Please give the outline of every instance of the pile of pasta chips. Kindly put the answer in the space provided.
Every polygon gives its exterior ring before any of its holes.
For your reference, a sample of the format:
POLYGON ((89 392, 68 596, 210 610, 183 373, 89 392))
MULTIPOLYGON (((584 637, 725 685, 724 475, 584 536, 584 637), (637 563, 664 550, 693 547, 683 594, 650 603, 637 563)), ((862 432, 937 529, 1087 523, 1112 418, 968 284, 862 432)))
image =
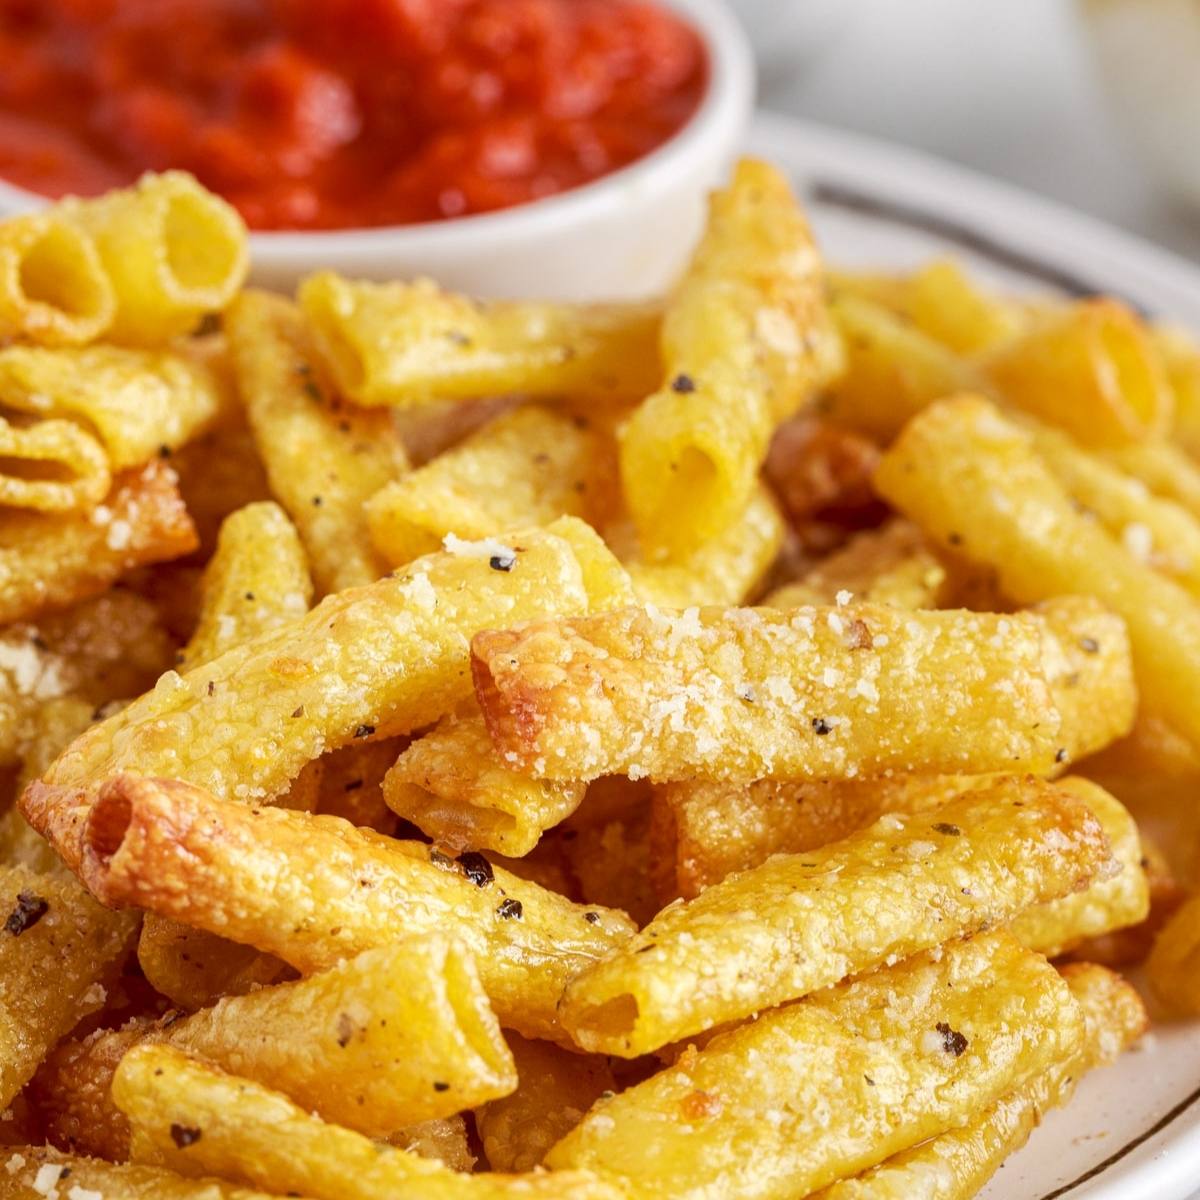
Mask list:
POLYGON ((369 283, 318 273, 289 298, 245 288, 246 233, 230 208, 179 173, 0 225, 0 763, 8 799, 0 824, 0 1197, 419 1198, 958 1200, 973 1195, 1085 1073, 1114 1061, 1148 1026, 1145 1003, 1119 970, 1140 963, 1163 1011, 1200 1015, 1200 910, 1194 794, 1200 761, 1200 350, 1113 302, 995 297, 945 261, 901 277, 827 270, 786 181, 766 163, 744 161, 711 200, 706 231, 672 294, 638 306, 474 301, 422 280, 369 283))

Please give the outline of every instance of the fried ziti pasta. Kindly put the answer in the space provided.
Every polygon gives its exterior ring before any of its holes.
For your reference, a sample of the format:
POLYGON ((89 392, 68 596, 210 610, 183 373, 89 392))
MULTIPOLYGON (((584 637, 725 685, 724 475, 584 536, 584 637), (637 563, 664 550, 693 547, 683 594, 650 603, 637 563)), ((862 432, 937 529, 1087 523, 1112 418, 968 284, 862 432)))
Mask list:
POLYGON ((302 619, 256 638, 183 677, 169 671, 153 690, 79 739, 22 798, 23 812, 40 831, 50 836, 69 865, 77 862, 82 817, 98 782, 120 770, 190 781, 221 795, 256 802, 282 793, 305 764, 322 753, 370 736, 388 736, 428 725, 470 697, 471 679, 466 667, 469 636, 488 625, 527 619, 554 609, 588 610, 590 597, 619 586, 624 573, 589 527, 568 518, 547 530, 516 535, 511 558, 481 557, 474 551, 430 555, 391 577, 329 597, 302 619))
POLYGON ((766 164, 747 159, 738 165, 731 185, 711 196, 708 227, 664 315, 661 337, 664 381, 638 408, 620 433, 620 467, 626 498, 647 562, 684 558, 735 520, 751 496, 774 429, 841 366, 841 347, 826 312, 818 254, 804 218, 783 176, 766 164))
POLYGON ((169 1169, 140 1165, 116 1164, 97 1159, 66 1155, 46 1147, 22 1146, 12 1148, 5 1162, 6 1171, 0 1174, 0 1200, 53 1200, 64 1195, 61 1184, 68 1200, 181 1200, 279 1200, 278 1194, 249 1189, 212 1178, 186 1178, 169 1169))
POLYGON ((90 509, 106 495, 112 482, 108 460, 100 444, 85 430, 71 421, 52 419, 13 423, 0 416, 0 506, 49 513, 75 513, 90 509))
POLYGON ((49 1051, 82 1018, 102 1008, 119 959, 129 947, 137 925, 136 913, 112 913, 98 904, 70 877, 40 875, 22 866, 0 866, 0 910, 7 914, 0 936, 0 1107, 7 1107, 49 1051))
POLYGON ((1100 823, 1112 854, 1112 867, 1083 890, 1027 909, 1013 920, 1009 930, 1025 945, 1048 957, 1056 957, 1079 946, 1084 940, 1137 924, 1148 916, 1149 894, 1146 873, 1142 865, 1143 852, 1136 823, 1121 803, 1094 783, 1080 777, 1068 777, 1055 785, 1083 802, 1100 823))
POLYGON ((457 446, 418 469, 386 485, 366 502, 367 521, 375 547, 390 565, 400 565, 440 548, 446 534, 469 540, 483 538, 508 530, 546 524, 563 515, 579 516, 596 525, 612 507, 616 479, 611 447, 600 431, 580 425, 569 416, 538 407, 525 407, 495 418, 457 446))
POLYGON ((321 1121, 274 1090, 213 1068, 167 1047, 141 1047, 125 1057, 113 1085, 114 1099, 128 1114, 134 1129, 135 1159, 165 1163, 186 1174, 213 1173, 244 1182, 286 1189, 291 1194, 333 1200, 504 1200, 510 1197, 552 1200, 620 1200, 622 1193, 584 1170, 523 1175, 459 1175, 437 1162, 409 1151, 380 1144, 348 1129, 321 1121), (179 1129, 194 1132, 195 1136, 178 1137, 179 1129))
POLYGON ((739 604, 753 595, 770 570, 785 540, 785 526, 777 505, 766 487, 760 484, 752 493, 744 511, 723 530, 681 561, 647 564, 637 554, 625 563, 639 602, 671 608, 702 604, 739 604))
POLYGON ((829 385, 821 401, 821 411, 833 422, 881 442, 888 442, 911 416, 942 396, 964 390, 982 390, 982 375, 968 362, 884 307, 858 296, 835 294, 829 307, 845 347, 846 370, 829 385))
POLYGON ((1033 905, 1078 891, 1110 870, 1110 853, 1103 829, 1089 809, 1073 795, 1031 779, 1004 779, 991 788, 967 793, 929 813, 884 815, 876 824, 841 841, 799 854, 778 856, 712 886, 691 901, 664 909, 636 938, 569 983, 560 1009, 564 1025, 583 1049, 631 1057, 835 984, 843 978, 1004 921, 1033 905))
POLYGON ((698 781, 662 785, 655 788, 653 820, 665 831, 661 839, 672 859, 663 876, 673 898, 691 899, 732 873, 760 865, 774 854, 804 852, 838 841, 869 825, 884 812, 919 812, 939 807, 964 792, 992 786, 995 776, 932 776, 899 774, 865 780, 782 782, 762 779, 748 785, 698 781))
POLYGON ((560 823, 576 809, 583 799, 586 786, 583 782, 538 780, 510 769, 496 754, 481 715, 447 718, 404 750, 383 781, 383 796, 390 809, 451 851, 487 849, 518 858, 532 850, 545 830, 560 823))
POLYGON ((136 185, 87 200, 62 202, 57 210, 92 237, 115 295, 116 311, 106 335, 122 344, 157 345, 194 330, 203 314, 223 310, 245 280, 248 268, 247 230, 236 210, 181 171, 144 175, 136 185))
POLYGON ((476 1110, 475 1121, 485 1156, 491 1170, 520 1172, 531 1170, 540 1165, 547 1151, 577 1124, 595 1101, 615 1087, 613 1075, 604 1057, 579 1055, 543 1041, 532 1041, 511 1033, 508 1038, 518 1073, 517 1090, 476 1110))
POLYGON ((233 402, 223 377, 201 357, 182 346, 176 351, 144 351, 105 345, 58 349, 14 345, 0 350, 0 407, 35 416, 73 418, 96 432, 113 470, 122 470, 174 452, 193 437, 207 432, 230 408, 233 402))
POLYGON ((855 1178, 843 1180, 816 1194, 812 1200, 970 1200, 1002 1165, 1005 1158, 1023 1145, 1049 1109, 1067 1104, 1082 1073, 1110 1064, 1145 1031, 1147 1020, 1144 1006, 1133 987, 1103 967, 1083 963, 1066 966, 1062 974, 1085 1019, 1083 1043, 1072 1057, 1056 1063, 959 1130, 951 1130, 894 1157, 855 1178))
POLYGON ((1141 481, 1153 494, 1172 501, 1186 509, 1193 517, 1200 518, 1200 468, 1195 459, 1173 442, 1157 440, 1148 442, 1132 443, 1102 451, 1102 457, 1126 473, 1141 481))
POLYGON ((82 872, 89 888, 107 903, 140 907, 279 956, 304 974, 326 968, 347 955, 394 940, 402 932, 450 931, 476 953, 483 982, 503 1024, 531 1036, 560 1037, 555 1010, 565 982, 630 935, 633 927, 621 912, 584 907, 492 866, 479 854, 453 859, 420 843, 398 841, 352 827, 342 820, 218 800, 194 787, 173 781, 119 777, 104 785, 88 819, 82 872))
POLYGON ((297 295, 319 354, 341 393, 358 404, 410 408, 441 400, 465 400, 515 393, 534 397, 629 401, 657 387, 660 373, 657 346, 661 309, 656 305, 573 305, 518 302, 480 302, 442 290, 429 280, 382 284, 346 280, 331 272, 321 272, 304 280, 297 295))
POLYGON ((509 1093, 518 1084, 513 1060, 489 1006, 471 956, 449 938, 436 934, 369 950, 304 980, 261 988, 247 995, 228 997, 184 1019, 174 1012, 156 1025, 102 1033, 84 1041, 52 1074, 39 1074, 39 1105, 57 1115, 56 1128, 65 1133, 86 1113, 95 1130, 77 1129, 71 1148, 97 1154, 116 1149, 118 1158, 128 1158, 128 1129, 107 1093, 122 1054, 140 1041, 168 1045, 247 1078, 270 1084, 310 1111, 373 1137, 384 1137, 411 1123, 443 1117, 509 1093))
POLYGON ((1063 593, 1092 593, 1126 621, 1132 649, 1135 674, 1142 703, 1200 744, 1200 712, 1190 699, 1200 688, 1200 612, 1192 595, 1139 560, 1101 528, 1081 515, 1035 450, 1029 436, 987 402, 975 397, 959 397, 937 403, 912 421, 884 457, 876 474, 877 485, 886 497, 940 543, 967 558, 994 568, 1004 591, 1019 601, 1030 602, 1063 593))
POLYGON ((1061 723, 1045 673, 1042 618, 1029 615, 998 616, 958 612, 906 613, 878 604, 789 610, 704 608, 673 612, 633 608, 589 618, 537 620, 517 630, 480 633, 471 642, 476 691, 493 739, 507 761, 541 778, 590 779, 610 773, 673 779, 843 778, 909 769, 931 772, 1044 771, 1053 765, 1061 723), (947 723, 956 729, 952 742, 940 735, 947 723))
MULTIPOLYGON (((1166 432, 1172 419, 1173 396, 1148 330, 1136 315, 1113 299, 1097 299, 1053 309, 1032 324, 1029 329, 986 354, 982 364, 995 391, 1009 403, 1050 424, 1063 429, 1085 446, 1114 446, 1151 439, 1166 432)), ((970 390, 968 386, 948 390, 970 390)))
POLYGON ((599 1104, 546 1156, 549 1167, 591 1169, 641 1197, 708 1200, 778 1200, 806 1194, 972 1119, 1004 1096, 1078 1050, 1083 1037, 1082 1015, 1055 969, 1004 934, 987 934, 939 948, 768 1013, 683 1054, 673 1066, 599 1104))
POLYGON ((263 292, 245 291, 236 299, 226 316, 226 327, 238 384, 251 429, 273 493, 296 524, 307 549, 318 588, 327 593, 372 582, 385 570, 369 540, 363 503, 406 469, 406 456, 386 413, 370 413, 345 404, 323 386, 310 365, 307 337, 298 310, 289 301, 263 292))
POLYGON ((296 620, 308 611, 312 598, 312 585, 305 553, 296 530, 281 507, 272 502, 259 502, 235 511, 222 524, 216 549, 204 571, 199 622, 177 666, 184 673, 251 639, 296 620))
POLYGON ((73 345, 88 342, 107 332, 117 311, 113 288, 93 241, 64 218, 60 209, 0 220, 0 341, 18 338, 49 346, 73 345))
POLYGON ((167 560, 190 552, 196 545, 194 528, 181 501, 171 469, 156 461, 145 467, 118 475, 104 501, 89 513, 41 514, 0 512, 0 625, 26 619, 45 609, 62 608, 103 592, 132 567, 167 560))

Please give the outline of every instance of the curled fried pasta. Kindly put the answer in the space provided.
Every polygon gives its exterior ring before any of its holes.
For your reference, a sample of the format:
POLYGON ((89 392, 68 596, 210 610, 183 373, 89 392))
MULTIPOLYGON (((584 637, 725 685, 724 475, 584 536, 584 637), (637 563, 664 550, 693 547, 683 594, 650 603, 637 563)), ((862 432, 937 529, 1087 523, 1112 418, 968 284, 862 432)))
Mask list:
POLYGON ((994 389, 1007 402, 1052 425, 1059 426, 1085 446, 1114 446, 1151 439, 1166 432, 1172 419, 1173 395, 1148 330, 1136 315, 1112 299, 1099 299, 1051 310, 1020 335, 996 347, 981 363, 994 389))
POLYGON ((87 514, 41 514, 0 512, 0 625, 21 620, 47 609, 61 608, 102 592, 132 567, 179 557, 196 547, 195 531, 175 486, 175 476, 165 465, 155 461, 143 468, 118 475, 103 502, 87 514))
POLYGON ((449 717, 406 749, 384 779, 383 794, 389 809, 417 826, 441 846, 456 852, 466 849, 488 849, 513 857, 521 857, 534 848, 544 831, 558 824, 577 809, 587 786, 582 782, 538 780, 511 769, 496 754, 481 715, 460 718, 449 717))
POLYGON ((178 669, 183 673, 218 657, 221 653, 301 617, 307 612, 313 596, 305 553, 295 528, 279 505, 264 500, 235 511, 222 524, 215 553, 206 566, 202 582, 201 610, 198 625, 182 656, 178 669))
POLYGON ((103 335, 112 324, 116 311, 115 294, 93 241, 55 210, 0 221, 0 340, 19 338, 47 346, 80 345, 103 335))
POLYGON ((64 349, 51 349, 18 345, 0 349, 0 408, 43 417, 70 417, 91 428, 102 443, 112 470, 122 470, 171 453, 194 437, 204 433, 229 410, 233 402, 221 374, 201 357, 180 346, 179 351, 147 351, 104 345, 64 349))
POLYGON ((840 367, 841 347, 826 314, 819 257, 807 225, 783 176, 763 163, 747 160, 738 165, 732 184, 712 197, 707 230, 664 316, 661 340, 665 382, 636 411, 620 434, 620 467, 627 500, 647 562, 686 557, 737 518, 751 496, 774 429, 840 367))
POLYGON ((885 815, 873 826, 837 843, 796 855, 780 855, 712 886, 692 901, 665 909, 630 943, 568 984, 562 1007, 562 1022, 583 1049, 631 1057, 829 986, 846 977, 1008 919, 1032 905, 1072 893, 1109 870, 1110 851, 1101 825, 1080 799, 1035 781, 1006 779, 987 789, 970 792, 929 813, 885 815))
POLYGON ((565 514, 581 517, 596 525, 612 506, 615 478, 610 439, 561 413, 528 406, 496 418, 455 447, 420 468, 388 484, 367 501, 366 514, 372 539, 380 554, 394 566, 440 548, 448 533, 467 540, 479 539, 511 529, 544 525, 565 514))
POLYGON ((612 773, 657 779, 850 778, 898 769, 930 772, 1043 771, 1052 766, 1061 722, 1044 672, 1042 618, 1025 614, 1006 616, 953 612, 906 613, 886 606, 852 604, 825 609, 689 609, 681 613, 636 608, 580 619, 539 620, 517 630, 479 633, 471 645, 477 693, 494 742, 511 763, 544 779, 590 779, 612 773), (955 727, 954 740, 941 736, 947 722, 955 727))
POLYGON ((554 609, 587 610, 590 589, 609 585, 602 558, 620 570, 594 533, 580 523, 567 520, 548 530, 517 535, 507 570, 491 566, 489 557, 447 552, 426 557, 396 575, 330 597, 300 619, 235 648, 185 677, 169 671, 153 690, 80 738, 22 798, 23 813, 54 842, 68 864, 77 862, 82 818, 97 784, 118 770, 163 775, 196 783, 220 795, 248 801, 266 800, 283 792, 305 764, 322 753, 364 738, 407 732, 437 720, 469 697, 471 681, 465 668, 470 635, 489 624, 527 619, 554 609))
POLYGON ((429 280, 381 284, 347 280, 331 272, 320 272, 304 281, 297 295, 319 354, 342 394, 359 404, 411 408, 442 400, 468 400, 513 392, 532 397, 630 400, 648 393, 658 382, 657 338, 661 313, 656 305, 579 306, 524 302, 481 302, 445 291, 429 280))
POLYGON ((1200 1013, 1200 896, 1194 896, 1176 911, 1158 934, 1147 962, 1147 974, 1155 994, 1174 1012, 1188 1015, 1200 1013))
POLYGON ((299 311, 287 300, 261 292, 245 291, 238 297, 227 314, 226 325, 239 388, 253 435, 273 493, 296 524, 308 552, 316 585, 325 593, 370 583, 385 570, 370 542, 362 505, 407 467, 405 455, 387 414, 366 412, 345 404, 321 385, 308 360, 308 345, 299 311))
POLYGON ((1034 448, 1028 435, 984 399, 958 397, 940 402, 912 421, 882 460, 875 479, 882 493, 938 542, 970 560, 994 568, 1004 592, 1025 603, 1064 593, 1091 593, 1126 620, 1132 649, 1135 676, 1144 709, 1158 714, 1200 745, 1200 712, 1190 699, 1200 688, 1200 612, 1192 595, 1141 561, 1094 522, 1081 515, 1034 448))
POLYGON ((202 315, 224 309, 244 281, 249 267, 246 228, 236 210, 221 198, 207 191, 185 172, 172 171, 157 175, 145 174, 136 185, 89 200, 64 202, 58 210, 93 239, 115 295, 116 309, 108 334, 115 342, 137 345, 157 345, 194 330, 202 315))
POLYGON ((401 933, 449 931, 475 952, 482 979, 502 1023, 532 1036, 560 1036, 555 1010, 565 982, 633 932, 625 914, 582 906, 492 866, 478 854, 451 859, 424 844, 396 841, 330 818, 218 800, 196 788, 173 781, 120 777, 105 784, 87 822, 82 872, 90 889, 109 904, 132 904, 276 955, 303 972, 318 971, 359 950, 392 942, 401 933))
POLYGON ((1148 1016, 1136 991, 1118 975, 1092 964, 1071 964, 1064 968, 1063 977, 1084 1015, 1085 1029, 1083 1043, 1074 1055, 1050 1066, 1046 1072, 1024 1084, 961 1129, 949 1131, 893 1157, 857 1177, 841 1181, 816 1194, 811 1200, 971 1200, 1003 1163, 1004 1159, 1021 1147, 1049 1109, 1067 1104, 1082 1073, 1110 1064, 1145 1032, 1148 1016))
POLYGON ((549 1167, 590 1169, 651 1200, 776 1200, 806 1194, 961 1124, 1058 1062, 1076 1054, 1083 1037, 1083 1017, 1057 971, 1003 934, 986 934, 926 953, 765 1014, 682 1055, 675 1065, 599 1104, 546 1156, 549 1167))
POLYGON ((85 430, 71 421, 52 419, 16 424, 0 419, 0 506, 50 513, 76 513, 89 509, 105 497, 111 483, 108 459, 99 443, 85 430))
POLYGON ((222 1072, 167 1047, 142 1047, 127 1055, 114 1082, 114 1097, 134 1124, 134 1158, 167 1163, 185 1174, 212 1173, 321 1200, 505 1200, 510 1197, 532 1200, 621 1200, 621 1193, 583 1170, 520 1176, 458 1174, 437 1162, 406 1150, 381 1144, 343 1127, 320 1121, 276 1091, 222 1072), (197 1136, 185 1140, 171 1134, 178 1129, 194 1130, 197 1136))

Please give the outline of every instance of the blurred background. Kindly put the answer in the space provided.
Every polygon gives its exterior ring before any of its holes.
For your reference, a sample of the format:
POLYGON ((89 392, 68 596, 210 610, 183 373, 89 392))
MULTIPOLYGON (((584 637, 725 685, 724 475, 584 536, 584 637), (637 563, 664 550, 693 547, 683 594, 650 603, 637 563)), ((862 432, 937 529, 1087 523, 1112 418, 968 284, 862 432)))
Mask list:
POLYGON ((1200 0, 975 0, 732 0, 757 45, 761 106, 926 150, 1095 215, 1200 263, 1200 0))

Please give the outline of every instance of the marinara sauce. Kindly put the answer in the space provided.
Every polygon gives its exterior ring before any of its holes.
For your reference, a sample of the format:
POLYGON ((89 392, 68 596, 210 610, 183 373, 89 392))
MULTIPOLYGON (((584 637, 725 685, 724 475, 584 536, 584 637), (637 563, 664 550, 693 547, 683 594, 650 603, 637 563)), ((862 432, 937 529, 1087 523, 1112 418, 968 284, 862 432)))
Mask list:
POLYGON ((90 194, 130 182, 146 169, 184 168, 235 203, 252 228, 323 229, 427 221, 501 209, 578 186, 646 155, 684 124, 700 102, 707 70, 696 31, 675 15, 645 0, 0 0, 0 177, 44 195, 90 194))

